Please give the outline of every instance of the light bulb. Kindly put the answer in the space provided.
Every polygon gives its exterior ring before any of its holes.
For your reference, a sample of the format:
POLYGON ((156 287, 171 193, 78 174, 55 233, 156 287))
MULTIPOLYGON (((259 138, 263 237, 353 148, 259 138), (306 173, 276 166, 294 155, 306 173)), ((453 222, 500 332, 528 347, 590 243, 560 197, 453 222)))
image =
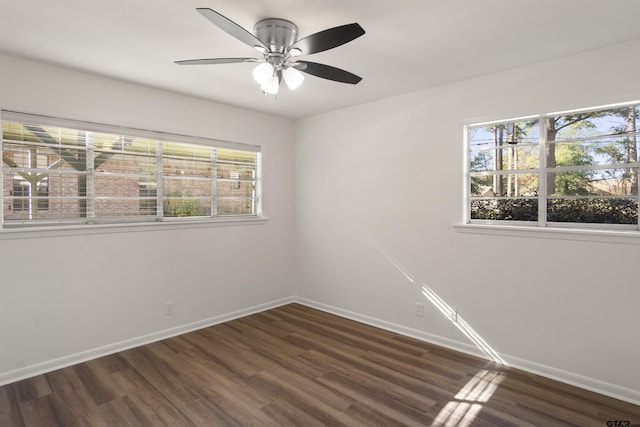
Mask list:
POLYGON ((253 69, 253 77, 256 82, 263 85, 267 82, 272 78, 274 74, 274 70, 273 66, 269 63, 265 62, 260 64, 253 69))
POLYGON ((288 67, 283 73, 283 77, 289 89, 294 90, 300 86, 304 80, 304 75, 296 69, 292 67, 288 67))
POLYGON ((272 94, 274 95, 278 93, 279 89, 279 81, 278 76, 271 76, 273 77, 261 85, 261 90, 267 94, 272 94))

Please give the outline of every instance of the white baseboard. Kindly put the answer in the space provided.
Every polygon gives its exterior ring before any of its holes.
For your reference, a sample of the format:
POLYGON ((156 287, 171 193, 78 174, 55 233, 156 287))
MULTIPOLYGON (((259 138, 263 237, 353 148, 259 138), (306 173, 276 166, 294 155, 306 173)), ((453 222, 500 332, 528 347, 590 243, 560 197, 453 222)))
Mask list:
MULTIPOLYGON (((508 366, 574 386, 634 404, 640 406, 640 391, 631 389, 571 372, 508 355, 500 354, 508 366)), ((336 307, 299 297, 295 297, 294 301, 301 304, 333 314, 393 332, 431 343, 460 352, 487 359, 487 356, 480 351, 473 345, 389 322, 336 307)))
POLYGON ((232 320, 281 306, 293 302, 293 298, 289 297, 220 315, 183 325, 126 340, 92 349, 6 372, 0 374, 0 386, 45 373, 101 357, 186 333, 232 320))
MULTIPOLYGON (((0 386, 104 356, 225 322, 295 302, 333 314, 403 335, 475 356, 485 358, 487 357, 473 345, 400 325, 303 298, 289 297, 235 311, 123 341, 2 373, 0 373, 0 386)), ((640 406, 640 391, 634 390, 527 360, 507 355, 500 354, 509 366, 611 397, 640 406)))

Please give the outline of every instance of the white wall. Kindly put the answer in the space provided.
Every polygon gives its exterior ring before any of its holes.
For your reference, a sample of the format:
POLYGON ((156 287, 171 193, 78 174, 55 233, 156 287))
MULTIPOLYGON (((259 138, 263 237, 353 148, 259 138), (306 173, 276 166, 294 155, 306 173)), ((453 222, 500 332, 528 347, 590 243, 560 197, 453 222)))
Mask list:
POLYGON ((292 240, 292 164, 293 122, 286 120, 113 80, 6 56, 0 56, 0 108, 94 122, 263 145, 264 213, 270 219, 264 224, 189 228, 165 228, 148 231, 39 237, 24 239, 0 239, 0 383, 9 382, 18 378, 149 339, 156 339, 167 334, 268 306, 291 297, 293 293, 290 267, 292 240), (175 315, 164 315, 165 301, 174 301, 175 315))
POLYGON ((265 307, 296 295, 311 304, 472 352, 467 339, 420 294, 423 284, 432 288, 464 317, 509 363, 640 403, 639 343, 637 266, 640 246, 601 242, 463 234, 452 227, 461 221, 462 163, 462 124, 635 99, 640 99, 640 83, 635 76, 640 60, 629 53, 639 51, 640 41, 300 120, 295 126, 290 121, 152 89, 0 55, 0 108, 263 145, 267 224, 41 237, 30 239, 0 239, 0 383, 144 340, 265 307), (175 301, 175 315, 164 316, 164 301, 175 301), (424 318, 414 316, 415 302, 425 303, 424 318))
POLYGON ((466 234, 453 228, 462 221, 463 124, 640 99, 639 58, 628 53, 640 51, 640 40, 552 61, 300 120, 297 124, 296 167, 296 195, 298 296, 318 306, 465 350, 472 350, 468 340, 421 294, 423 284, 429 286, 461 315, 508 363, 640 403, 640 348, 638 264, 640 257, 640 238, 628 245, 608 242, 466 234), (415 317, 415 302, 425 303, 425 317, 415 317))

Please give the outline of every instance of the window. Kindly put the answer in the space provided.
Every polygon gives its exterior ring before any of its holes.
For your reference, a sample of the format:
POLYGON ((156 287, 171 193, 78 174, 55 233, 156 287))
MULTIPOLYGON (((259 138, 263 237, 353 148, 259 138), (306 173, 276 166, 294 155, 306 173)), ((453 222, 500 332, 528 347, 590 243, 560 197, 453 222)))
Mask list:
POLYGON ((127 130, 94 124, 74 122, 10 112, 2 112, 2 226, 6 228, 32 225, 85 224, 174 220, 180 218, 217 218, 234 216, 255 217, 260 216, 260 148, 253 146, 136 130, 127 130))
POLYGON ((544 115, 523 119, 466 126, 468 156, 467 173, 468 223, 530 224, 546 227, 567 227, 574 226, 603 228, 638 229, 638 190, 639 178, 638 131, 640 106, 636 103, 594 109, 544 115))
MULTIPOLYGON (((14 178, 13 185, 13 210, 19 212, 29 212, 32 208, 29 204, 35 201, 37 204, 37 211, 44 211, 48 210, 48 176, 38 177, 36 178, 34 183, 32 180, 27 181, 24 176, 19 176, 14 178), (36 197, 30 194, 30 193, 34 187, 36 190, 36 197)), ((26 178, 30 178, 27 174, 26 178)))

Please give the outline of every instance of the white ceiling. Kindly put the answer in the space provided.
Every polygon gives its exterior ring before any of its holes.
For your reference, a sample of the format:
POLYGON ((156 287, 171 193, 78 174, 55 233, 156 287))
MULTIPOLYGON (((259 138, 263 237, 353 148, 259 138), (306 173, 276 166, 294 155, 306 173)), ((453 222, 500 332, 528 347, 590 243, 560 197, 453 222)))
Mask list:
MULTIPOLYGON (((431 87, 479 75, 521 66, 640 37, 640 0, 275 0, 0 0, 0 52, 33 59, 285 117, 298 118, 431 87), (262 94, 250 75, 254 64, 246 63, 184 67, 174 64, 175 60, 217 57, 254 57, 256 51, 219 29, 196 12, 196 7, 210 7, 252 32, 254 22, 267 17, 285 18, 296 23, 301 37, 335 26, 357 22, 367 31, 365 35, 343 46, 304 58, 345 69, 363 77, 363 81, 357 85, 342 84, 307 75, 304 84, 294 92, 283 87, 276 99, 262 94)), ((620 57, 620 63, 611 66, 624 66, 625 59, 620 57)))

